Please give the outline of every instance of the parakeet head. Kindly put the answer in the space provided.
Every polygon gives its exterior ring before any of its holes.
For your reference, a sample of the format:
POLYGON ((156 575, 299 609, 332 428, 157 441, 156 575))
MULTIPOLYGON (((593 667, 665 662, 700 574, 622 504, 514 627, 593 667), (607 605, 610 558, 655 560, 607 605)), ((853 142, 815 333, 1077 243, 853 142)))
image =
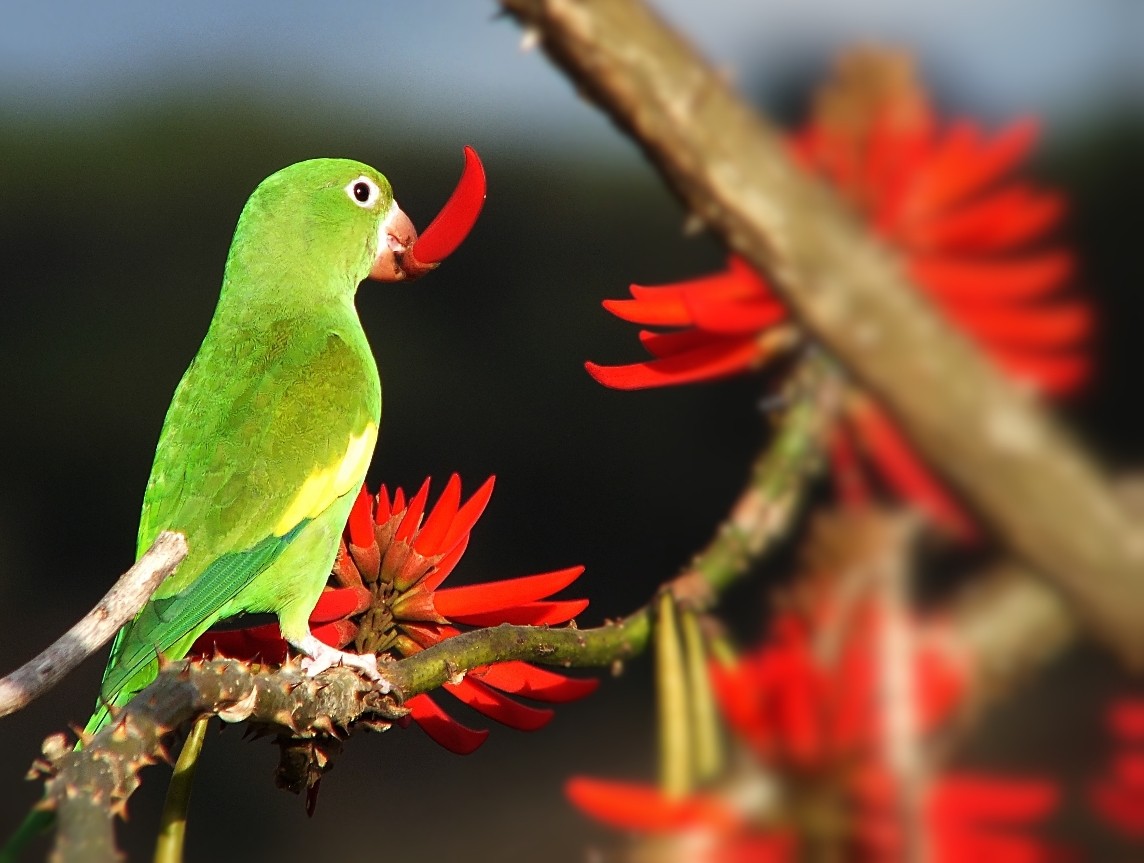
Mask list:
POLYGON ((379 172, 363 163, 345 159, 313 159, 290 165, 267 177, 253 192, 241 214, 228 260, 228 272, 234 264, 249 272, 253 269, 270 278, 258 279, 264 285, 277 283, 268 270, 291 268, 293 275, 323 276, 317 282, 334 280, 351 292, 366 277, 393 282, 421 274, 413 268, 408 273, 402 263, 418 235, 411 222, 395 202, 389 181, 379 172))

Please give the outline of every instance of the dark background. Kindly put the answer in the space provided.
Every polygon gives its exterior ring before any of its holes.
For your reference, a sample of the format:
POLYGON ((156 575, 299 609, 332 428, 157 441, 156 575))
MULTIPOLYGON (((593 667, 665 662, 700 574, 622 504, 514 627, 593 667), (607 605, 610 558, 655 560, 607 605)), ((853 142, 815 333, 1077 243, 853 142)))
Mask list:
MULTIPOLYGON (((609 318, 598 302, 624 294, 628 282, 657 283, 718 266, 723 254, 710 238, 684 239, 684 213, 637 154, 561 87, 553 110, 573 119, 471 113, 441 117, 401 87, 363 108, 360 91, 331 79, 255 77, 242 67, 240 47, 227 61, 183 75, 146 56, 119 58, 131 79, 45 101, 54 79, 0 98, 0 618, 6 668, 35 654, 92 604, 131 561, 139 502, 166 402, 208 325, 234 220, 254 184, 285 163, 323 154, 355 157, 383 169, 414 222, 423 227, 447 196, 460 171, 462 143, 477 146, 489 175, 489 202, 469 241, 437 272, 415 285, 362 285, 357 304, 382 371, 385 416, 369 481, 416 487, 429 474, 437 491, 455 470, 469 491, 495 472, 498 487, 452 583, 506 577, 583 563, 588 571, 569 594, 593 599, 582 626, 631 611, 705 543, 744 480, 744 468, 765 437, 758 379, 635 394, 605 391, 583 373, 582 361, 629 362, 639 357, 633 328, 609 318)), ((231 730, 210 739, 196 789, 187 859, 327 859, 368 846, 391 856, 464 854, 470 859, 581 860, 586 845, 608 836, 562 803, 560 784, 571 772, 636 779, 654 777, 653 709, 647 664, 638 662, 584 703, 560 707, 552 725, 536 735, 496 728, 484 748, 466 759, 449 755, 415 729, 353 738, 323 786, 316 817, 307 823, 300 800, 271 787, 276 749, 231 730)), ((1070 229, 1102 320, 1099 380, 1088 394, 1064 410, 1067 421, 1113 467, 1128 467, 1142 459, 1140 201, 1144 192, 1144 125, 1130 86, 1063 114, 1038 152, 1031 172, 1071 198, 1070 229)), ((1100 713, 1105 700, 1128 685, 1094 648, 1075 652, 983 721, 964 758, 971 763, 1069 778, 1080 789, 1104 756, 1100 713)), ((103 662, 101 654, 34 706, 0 723, 0 833, 7 834, 39 792, 21 777, 47 734, 87 719, 103 662)), ((827 72, 829 45, 808 44, 804 51, 738 70, 742 89, 785 120, 798 118, 809 88, 827 72)), ((997 105, 949 62, 924 65, 943 108, 997 118, 997 105)), ((163 769, 146 772, 125 834, 135 859, 146 856, 165 782, 163 769)), ((786 571, 782 558, 730 598, 745 629, 761 618, 768 587, 786 571)), ((1063 835, 1087 836, 1090 826, 1076 796, 1058 826, 1063 835)), ((512 25, 502 20, 470 34, 512 46, 512 25)), ((476 725, 488 724, 456 705, 455 714, 476 725)))

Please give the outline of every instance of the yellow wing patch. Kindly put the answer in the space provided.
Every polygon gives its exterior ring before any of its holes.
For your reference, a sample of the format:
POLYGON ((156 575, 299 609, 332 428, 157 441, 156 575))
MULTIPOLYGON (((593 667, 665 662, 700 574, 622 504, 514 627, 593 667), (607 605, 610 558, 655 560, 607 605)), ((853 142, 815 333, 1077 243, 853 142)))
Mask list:
POLYGON ((359 435, 350 438, 345 454, 341 461, 310 474, 274 528, 275 535, 283 536, 303 520, 315 518, 338 498, 353 490, 362 483, 376 443, 378 428, 371 422, 359 435))

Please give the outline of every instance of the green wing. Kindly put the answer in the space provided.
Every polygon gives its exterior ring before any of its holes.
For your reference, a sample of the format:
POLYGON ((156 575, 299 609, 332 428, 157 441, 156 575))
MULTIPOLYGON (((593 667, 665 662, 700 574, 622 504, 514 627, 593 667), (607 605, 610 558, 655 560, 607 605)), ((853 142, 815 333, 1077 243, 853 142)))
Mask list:
MULTIPOLYGON (((157 654, 180 658, 196 637, 222 615, 246 610, 277 611, 298 593, 288 584, 241 596, 303 532, 307 524, 360 488, 372 449, 380 412, 380 389, 372 357, 360 331, 322 328, 309 340, 298 336, 308 328, 286 320, 261 329, 228 328, 216 322, 176 392, 165 421, 144 501, 138 540, 140 554, 164 528, 186 533, 190 554, 176 572, 162 584, 143 611, 116 639, 100 691, 104 703, 121 704, 153 679, 157 654)), ((329 560, 327 555, 309 555, 315 563, 292 560, 291 570, 280 577, 321 586, 329 560)))
POLYGON ((268 567, 295 538, 308 522, 303 522, 283 537, 269 536, 250 550, 222 555, 185 589, 174 595, 155 599, 147 604, 130 626, 118 634, 101 687, 101 704, 89 723, 89 732, 102 726, 109 715, 108 704, 115 705, 123 703, 154 679, 160 655, 171 657, 183 655, 195 638, 216 620, 221 609, 268 567))

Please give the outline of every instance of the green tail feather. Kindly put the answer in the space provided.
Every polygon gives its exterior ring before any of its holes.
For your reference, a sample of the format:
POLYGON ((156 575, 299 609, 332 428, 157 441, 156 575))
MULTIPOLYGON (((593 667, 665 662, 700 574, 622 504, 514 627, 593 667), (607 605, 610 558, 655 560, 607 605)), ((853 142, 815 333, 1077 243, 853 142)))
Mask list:
POLYGON ((270 536, 248 550, 222 555, 203 571, 187 588, 169 597, 153 598, 143 609, 137 618, 116 636, 102 684, 100 704, 87 724, 85 734, 96 733, 109 722, 111 709, 124 705, 156 677, 159 655, 172 660, 182 658, 198 636, 217 620, 220 611, 275 560, 310 521, 305 519, 283 536, 270 536))
POLYGON ((24 820, 16 831, 9 839, 0 850, 0 863, 15 863, 29 844, 47 832, 55 822, 55 812, 47 810, 33 810, 24 820))

